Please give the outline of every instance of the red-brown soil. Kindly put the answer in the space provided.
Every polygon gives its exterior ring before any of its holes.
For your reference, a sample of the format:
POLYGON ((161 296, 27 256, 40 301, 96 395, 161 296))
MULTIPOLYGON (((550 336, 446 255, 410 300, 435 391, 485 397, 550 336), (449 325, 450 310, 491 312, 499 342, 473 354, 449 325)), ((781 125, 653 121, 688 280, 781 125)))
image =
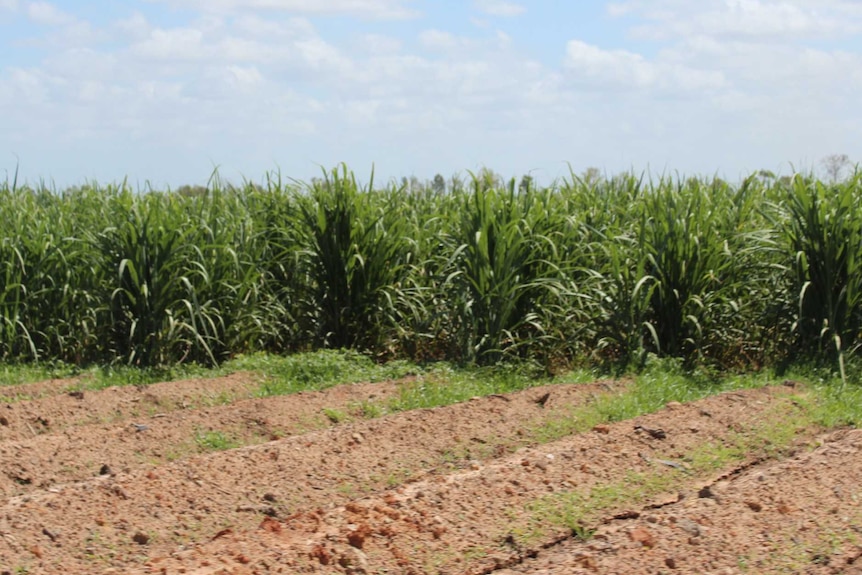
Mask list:
POLYGON ((209 379, 195 379, 142 386, 113 387, 100 391, 80 390, 80 380, 52 380, 17 386, 0 387, 0 399, 6 399, 0 405, 0 440, 29 438, 46 432, 58 432, 75 425, 120 421, 220 403, 229 403, 235 400, 250 397, 259 386, 259 381, 249 374, 239 373, 224 377, 209 379))
POLYGON ((821 447, 786 460, 753 467, 731 478, 724 478, 704 485, 709 491, 688 493, 681 501, 655 509, 646 510, 635 518, 608 521, 598 529, 591 541, 581 542, 571 538, 514 567, 500 571, 498 575, 535 574, 612 573, 627 565, 626 573, 751 573, 862 574, 862 487, 858 481, 862 458, 862 430, 843 430, 820 437, 821 447))
POLYGON ((339 386, 325 391, 253 400, 257 382, 247 374, 225 378, 68 394, 64 385, 41 389, 40 398, 0 405, 6 424, 0 423, 0 573, 197 573, 504 573, 840 573, 862 568, 862 512, 858 482, 862 468, 862 431, 823 432, 800 423, 794 402, 803 389, 784 387, 730 393, 683 405, 673 404, 659 412, 538 444, 539 431, 625 384, 557 385, 480 398, 457 405, 364 418, 362 404, 384 404, 412 381, 339 386), (212 431, 230 439, 234 448, 209 452, 199 439, 212 431), (560 517, 578 501, 588 503, 579 518, 566 522, 560 517))

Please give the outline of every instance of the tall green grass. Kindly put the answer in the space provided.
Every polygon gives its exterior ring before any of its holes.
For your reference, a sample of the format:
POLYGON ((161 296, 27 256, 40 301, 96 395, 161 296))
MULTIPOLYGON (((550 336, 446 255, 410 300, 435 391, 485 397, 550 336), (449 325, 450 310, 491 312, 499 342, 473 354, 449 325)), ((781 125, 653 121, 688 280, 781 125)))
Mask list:
POLYGON ((857 174, 845 182, 828 184, 799 176, 795 177, 786 195, 784 207, 787 217, 782 227, 792 274, 792 287, 798 307, 794 325, 800 347, 839 357, 843 369, 844 354, 858 345, 862 321, 862 194, 862 174, 857 174))
POLYGON ((736 244, 735 230, 729 229, 727 221, 739 207, 725 184, 718 181, 708 184, 695 179, 682 182, 661 182, 645 199, 640 232, 648 263, 646 272, 654 282, 649 305, 649 326, 656 352, 676 356, 691 357, 711 353, 710 344, 720 347, 728 343, 725 338, 716 337, 716 330, 727 329, 738 305, 733 299, 737 277, 731 246, 736 244))
POLYGON ((165 366, 180 363, 219 364, 239 354, 339 348, 359 349, 381 359, 402 358, 491 364, 513 358, 528 358, 550 369, 598 361, 625 367, 654 355, 720 368, 759 367, 794 359, 838 365, 856 360, 862 323, 860 176, 829 184, 801 174, 787 182, 753 176, 736 185, 715 179, 623 175, 585 180, 575 176, 543 188, 502 182, 487 170, 448 190, 440 186, 363 184, 342 164, 306 185, 269 174, 264 185, 230 186, 213 177, 206 188, 157 191, 91 184, 61 192, 10 182, 0 185, 0 357, 4 360, 165 366))
POLYGON ((398 288, 411 255, 405 231, 405 222, 399 215, 399 189, 373 190, 373 177, 366 190, 358 186, 354 175, 343 165, 324 174, 324 178, 307 187, 307 195, 298 198, 297 223, 300 229, 300 250, 301 272, 306 278, 303 307, 310 334, 319 345, 339 347, 360 347, 373 350, 382 343, 392 300, 390 290, 398 288))
POLYGON ((560 292, 553 240, 549 233, 553 230, 555 215, 546 208, 544 194, 529 187, 519 191, 513 179, 506 188, 495 188, 488 178, 474 177, 471 192, 461 194, 460 218, 454 233, 452 246, 455 256, 455 285, 463 306, 458 310, 465 318, 465 353, 468 358, 488 363, 498 362, 505 351, 536 342, 547 331, 541 321, 540 307, 548 292, 560 292))

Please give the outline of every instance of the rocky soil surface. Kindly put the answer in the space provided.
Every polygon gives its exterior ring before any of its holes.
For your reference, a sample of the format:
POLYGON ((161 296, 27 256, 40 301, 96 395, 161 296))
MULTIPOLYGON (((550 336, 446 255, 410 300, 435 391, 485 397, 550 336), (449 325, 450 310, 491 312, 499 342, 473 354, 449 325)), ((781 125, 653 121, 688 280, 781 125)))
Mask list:
POLYGON ((624 382, 539 387, 516 393, 478 398, 456 405, 369 417, 412 380, 343 386, 282 397, 254 398, 258 383, 251 375, 238 374, 224 378, 79 392, 72 381, 19 386, 19 393, 4 390, 0 421, 0 574, 178 574, 351 573, 431 574, 708 573, 862 573, 862 431, 813 429, 799 414, 804 388, 787 386, 729 393, 686 404, 671 403, 658 412, 630 420, 598 425, 578 433, 553 433, 602 396, 622 391, 624 382))

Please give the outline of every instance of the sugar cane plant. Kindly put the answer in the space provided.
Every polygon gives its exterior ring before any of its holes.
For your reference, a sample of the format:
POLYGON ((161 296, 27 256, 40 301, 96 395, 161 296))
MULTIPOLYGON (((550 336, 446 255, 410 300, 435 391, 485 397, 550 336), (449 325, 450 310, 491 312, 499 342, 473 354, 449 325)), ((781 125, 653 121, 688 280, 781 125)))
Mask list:
POLYGON ((302 306, 304 320, 308 330, 318 344, 337 347, 362 347, 372 349, 381 342, 385 331, 386 306, 392 301, 386 291, 399 285, 411 253, 404 232, 404 221, 398 213, 398 190, 373 191, 373 177, 365 190, 358 186, 354 175, 342 164, 308 187, 306 195, 297 198, 299 223, 304 241, 300 249, 301 271, 307 282, 302 306))
POLYGON ((549 254, 554 252, 553 240, 549 233, 554 223, 538 192, 529 187, 519 193, 513 179, 506 188, 495 187, 489 179, 474 176, 472 190, 462 194, 460 225, 455 230, 453 247, 461 285, 458 297, 462 298, 458 312, 469 318, 465 325, 465 354, 480 361, 497 361, 504 349, 535 338, 546 330, 539 322, 539 309, 543 296, 559 287, 557 270, 549 254))
POLYGON ((377 357, 491 363, 510 357, 529 358, 546 364, 601 361, 628 365, 656 354, 724 367, 759 366, 790 359, 812 359, 842 366, 857 355, 862 327, 862 176, 828 184, 803 174, 786 181, 755 175, 737 184, 712 179, 635 175, 575 177, 538 188, 530 177, 506 182, 484 169, 465 184, 461 178, 426 186, 414 181, 360 184, 346 166, 340 165, 307 184, 269 174, 264 184, 227 185, 214 176, 205 187, 169 191, 133 190, 125 183, 103 187, 93 183, 62 191, 10 182, 0 183, 0 360, 9 361, 122 362, 140 366, 190 362, 215 364, 235 355, 260 350, 279 353, 328 347, 359 349, 377 357))
POLYGON ((862 205, 862 174, 858 173, 843 183, 827 184, 801 175, 794 178, 786 193, 786 220, 783 228, 794 280, 792 286, 797 304, 797 313, 794 325, 800 348, 809 349, 838 358, 843 372, 845 354, 857 346, 862 328, 862 205))

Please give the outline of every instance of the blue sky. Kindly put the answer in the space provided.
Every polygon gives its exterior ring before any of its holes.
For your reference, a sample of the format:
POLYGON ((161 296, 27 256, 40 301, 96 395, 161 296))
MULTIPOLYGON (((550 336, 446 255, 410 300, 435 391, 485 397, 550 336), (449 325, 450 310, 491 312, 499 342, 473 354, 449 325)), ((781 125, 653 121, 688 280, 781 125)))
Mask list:
POLYGON ((788 174, 793 168, 812 169, 830 154, 847 154, 854 163, 862 160, 862 40, 862 3, 857 0, 636 0, 560 2, 545 0, 222 0, 56 1, 0 0, 0 115, 0 171, 35 183, 42 179, 62 187, 92 180, 150 182, 157 187, 205 182, 216 165, 225 179, 261 181, 267 171, 280 170, 285 177, 307 179, 343 160, 364 179, 374 163, 378 178, 445 175, 486 166, 508 177, 531 172, 543 182, 593 166, 610 173, 626 170, 718 175, 732 179, 762 168, 788 174))

